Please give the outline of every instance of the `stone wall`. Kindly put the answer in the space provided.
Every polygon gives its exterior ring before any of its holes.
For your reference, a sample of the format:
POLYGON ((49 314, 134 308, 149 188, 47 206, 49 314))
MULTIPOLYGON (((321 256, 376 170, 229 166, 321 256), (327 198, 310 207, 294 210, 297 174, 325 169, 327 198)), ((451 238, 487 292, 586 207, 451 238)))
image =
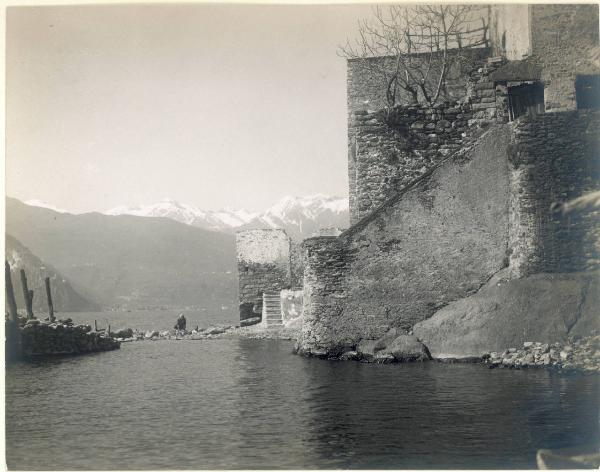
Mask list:
POLYGON ((242 320, 254 317, 260 317, 262 313, 262 294, 266 291, 278 291, 291 286, 292 279, 290 255, 291 241, 283 229, 256 229, 252 230, 241 231, 236 234, 236 242, 239 284, 240 319, 242 320))
POLYGON ((75 325, 63 323, 58 321, 52 322, 34 319, 27 321, 21 330, 21 351, 23 356, 27 358, 57 355, 78 354, 113 350, 120 348, 120 343, 105 333, 94 332, 89 325, 75 325))
MULTIPOLYGON (((386 84, 382 79, 372 72, 373 66, 369 66, 365 61, 377 62, 377 69, 387 70, 388 75, 395 71, 395 62, 393 57, 388 56, 365 59, 351 59, 347 61, 347 101, 349 114, 355 111, 373 111, 382 109, 388 105, 385 100, 386 84)), ((482 64, 490 54, 490 48, 474 48, 461 51, 464 58, 451 68, 447 76, 447 84, 441 95, 441 101, 454 101, 464 97, 467 84, 466 78, 471 70, 476 69, 478 64, 482 64)), ((411 102, 404 91, 398 101, 405 105, 411 102)), ((419 55, 414 55, 414 60, 418 60, 419 55)))
POLYGON ((293 288, 302 288, 302 281, 304 270, 304 258, 303 252, 301 249, 301 243, 293 240, 291 240, 290 245, 290 266, 291 264, 290 273, 291 271, 290 286, 293 288))
POLYGON ((478 66, 467 73, 463 73, 464 86, 460 90, 460 100, 442 102, 433 107, 417 105, 372 111, 362 109, 350 110, 348 166, 350 221, 352 225, 369 214, 398 192, 438 164, 453 152, 467 146, 481 134, 481 129, 493 123, 508 121, 506 85, 493 83, 492 75, 507 62, 502 60, 484 60, 480 58, 478 66))
POLYGON ((352 225, 377 208, 393 195, 437 164, 451 153, 461 147, 468 122, 471 118, 470 105, 444 104, 435 108, 413 107, 399 107, 392 110, 370 113, 363 111, 355 111, 348 128, 352 138, 348 164, 350 181, 350 221, 352 225))
POLYGON ((600 212, 594 212, 571 215, 567 218, 552 209, 554 204, 567 201, 580 196, 586 192, 600 189, 600 111, 589 110, 547 114, 531 119, 522 117, 516 125, 516 138, 510 154, 511 168, 511 194, 510 265, 514 275, 522 276, 540 272, 568 272, 588 270, 600 267, 600 212))
POLYGON ((510 135, 508 125, 500 125, 488 131, 469 149, 455 154, 425 174, 369 216, 338 237, 311 238, 305 241, 306 261, 304 281, 304 309, 301 348, 308 351, 354 345, 360 338, 375 339, 391 327, 408 328, 431 315, 442 306, 477 290, 494 273, 507 264, 508 178, 507 148, 510 135))
POLYGON ((492 54, 495 56, 504 56, 510 60, 520 60, 531 54, 530 20, 530 5, 526 4, 500 4, 491 6, 489 22, 490 26, 490 37, 492 44, 492 54))
MULTIPOLYGON (((399 106, 392 111, 385 110, 386 102, 381 98, 386 86, 364 66, 364 60, 349 60, 347 89, 349 118, 348 123, 348 164, 350 223, 353 224, 376 208, 395 193, 431 168, 461 144, 461 136, 471 118, 470 105, 465 102, 470 84, 470 73, 484 63, 489 53, 489 48, 479 48, 465 51, 466 61, 452 68, 441 101, 435 108, 428 108, 421 105, 399 106)), ((393 60, 389 57, 370 58, 370 62, 378 62, 381 67, 393 70, 393 60)), ((402 102, 407 104, 409 99, 403 95, 402 102)))
POLYGON ((532 55, 535 61, 542 65, 542 80, 544 84, 545 102, 546 111, 563 111, 576 109, 575 85, 575 77, 580 74, 599 74, 599 70, 590 57, 590 51, 599 45, 599 6, 595 4, 535 4, 531 7, 531 39, 532 55))

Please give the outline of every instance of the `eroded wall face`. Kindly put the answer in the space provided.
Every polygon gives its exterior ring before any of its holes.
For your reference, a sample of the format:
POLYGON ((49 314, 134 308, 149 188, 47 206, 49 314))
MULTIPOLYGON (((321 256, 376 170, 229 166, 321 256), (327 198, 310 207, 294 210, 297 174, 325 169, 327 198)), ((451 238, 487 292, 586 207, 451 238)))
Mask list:
POLYGON ((417 182, 370 217, 337 238, 316 238, 305 241, 306 263, 304 283, 303 348, 316 350, 355 344, 360 338, 376 338, 392 327, 408 328, 431 315, 444 304, 474 292, 494 273, 507 264, 508 180, 507 148, 510 136, 507 124, 490 130, 467 152, 447 161, 417 182))
POLYGON ((573 213, 567 217, 553 210, 554 204, 564 202, 578 197, 587 192, 600 189, 600 111, 589 110, 541 115, 535 118, 520 120, 516 128, 516 139, 510 154, 511 167, 510 266, 514 275, 523 276, 540 272, 572 272, 600 268, 600 212, 573 213))
POLYGON ((599 45, 599 6, 595 4, 547 4, 545 5, 531 5, 531 41, 532 53, 536 61, 541 62, 543 69, 542 76, 545 92, 545 105, 546 111, 564 111, 576 109, 575 79, 578 74, 600 74, 598 67, 594 65, 589 51, 599 45))
POLYGON ((250 230, 237 233, 236 239, 239 285, 240 319, 242 320, 253 317, 260 317, 262 313, 262 294, 266 291, 278 292, 291 285, 290 239, 283 230, 270 229, 266 230, 250 230))

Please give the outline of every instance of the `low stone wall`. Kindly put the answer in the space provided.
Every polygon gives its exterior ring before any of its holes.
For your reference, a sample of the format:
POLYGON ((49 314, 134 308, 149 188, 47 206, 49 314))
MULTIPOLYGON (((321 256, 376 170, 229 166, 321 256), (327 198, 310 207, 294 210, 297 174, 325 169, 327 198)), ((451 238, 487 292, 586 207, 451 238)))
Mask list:
POLYGON ((59 322, 52 322, 36 320, 28 320, 21 329, 21 352, 24 357, 37 357, 59 355, 78 354, 112 350, 120 348, 120 343, 105 333, 91 332, 91 327, 86 325, 72 325, 59 322))
POLYGON ((511 179, 510 264, 514 276, 522 276, 539 272, 567 272, 591 270, 600 268, 600 211, 575 213, 567 217, 553 210, 555 205, 578 197, 587 192, 600 189, 600 111, 589 110, 546 114, 531 118, 522 118, 516 124, 514 144, 510 147, 511 179))
POLYGON ((509 125, 499 125, 483 135, 471 149, 455 155, 425 175, 377 210, 337 238, 314 238, 304 241, 306 264, 304 282, 304 307, 301 349, 305 351, 329 349, 355 345, 359 339, 376 339, 392 327, 407 328, 430 316, 442 306, 476 291, 493 274, 507 264, 508 192, 508 175, 507 148, 510 138, 509 125))

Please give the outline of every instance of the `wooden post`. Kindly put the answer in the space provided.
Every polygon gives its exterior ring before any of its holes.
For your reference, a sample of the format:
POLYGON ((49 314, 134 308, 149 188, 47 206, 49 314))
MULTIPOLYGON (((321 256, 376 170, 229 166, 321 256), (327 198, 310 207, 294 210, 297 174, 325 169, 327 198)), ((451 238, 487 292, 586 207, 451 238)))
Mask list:
POLYGON ((98 331, 97 325, 97 321, 95 320, 94 320, 94 331, 98 332, 96 331, 98 331))
POLYGON ((5 262, 5 284, 7 301, 9 306, 10 319, 8 325, 8 329, 6 335, 6 351, 5 351, 7 359, 12 360, 19 358, 21 353, 21 335, 18 323, 18 315, 11 275, 10 266, 7 260, 5 262))
POLYGON ((30 300, 26 274, 24 269, 21 269, 20 272, 22 286, 25 305, 26 310, 27 314, 27 319, 33 319, 33 313, 30 304, 30 300))
POLYGON ((32 317, 35 318, 34 314, 33 313, 33 306, 34 290, 29 289, 29 307, 32 314, 32 317))
POLYGON ((108 324, 108 327, 107 332, 110 337, 111 331, 110 324, 108 324))
POLYGON ((7 301, 9 306, 10 320, 14 322, 18 322, 17 307, 15 299, 13 286, 12 283, 10 267, 9 263, 5 260, 5 281, 6 293, 7 301))
POLYGON ((54 314, 53 304, 51 292, 50 282, 50 278, 46 276, 45 281, 45 286, 46 290, 48 307, 49 315, 50 322, 54 322, 55 319, 54 314))

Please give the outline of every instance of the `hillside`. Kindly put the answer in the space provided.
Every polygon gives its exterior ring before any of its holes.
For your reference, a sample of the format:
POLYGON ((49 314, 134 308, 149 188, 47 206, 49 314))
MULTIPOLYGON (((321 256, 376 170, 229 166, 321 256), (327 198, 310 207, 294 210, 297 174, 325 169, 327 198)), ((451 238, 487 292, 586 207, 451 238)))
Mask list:
POLYGON ((58 312, 79 311, 95 311, 100 308, 97 304, 87 299, 75 290, 67 279, 59 272, 50 265, 43 262, 11 235, 6 235, 5 256, 11 267, 11 272, 17 307, 21 309, 25 309, 22 285, 20 279, 20 270, 24 269, 27 276, 29 289, 34 290, 33 307, 34 313, 48 313, 47 301, 44 278, 50 277, 53 302, 54 309, 58 312))
POLYGON ((13 198, 6 198, 6 232, 14 236, 42 260, 53 266, 72 282, 75 288, 80 289, 105 307, 136 308, 164 306, 174 308, 190 306, 217 307, 236 304, 237 285, 234 236, 210 231, 176 222, 166 218, 146 218, 134 216, 111 216, 95 213, 75 215, 27 205, 13 198))

